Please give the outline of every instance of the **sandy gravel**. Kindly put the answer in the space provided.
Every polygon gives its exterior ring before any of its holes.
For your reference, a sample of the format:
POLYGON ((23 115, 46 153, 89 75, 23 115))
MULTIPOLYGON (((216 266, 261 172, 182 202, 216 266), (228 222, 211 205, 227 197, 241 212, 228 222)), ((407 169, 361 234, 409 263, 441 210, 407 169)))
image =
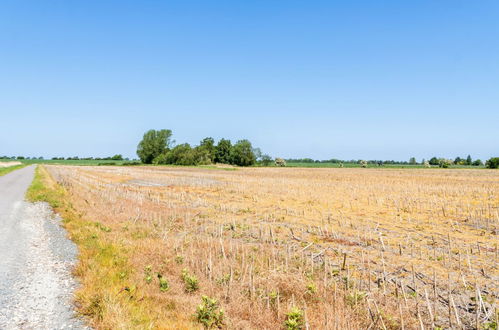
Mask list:
POLYGON ((66 238, 65 230, 59 225, 60 219, 52 213, 47 203, 29 203, 24 200, 24 195, 33 177, 34 165, 0 177, 0 329, 84 329, 83 322, 76 318, 72 305, 72 294, 77 284, 71 276, 71 270, 76 260, 77 252, 76 246, 66 238))

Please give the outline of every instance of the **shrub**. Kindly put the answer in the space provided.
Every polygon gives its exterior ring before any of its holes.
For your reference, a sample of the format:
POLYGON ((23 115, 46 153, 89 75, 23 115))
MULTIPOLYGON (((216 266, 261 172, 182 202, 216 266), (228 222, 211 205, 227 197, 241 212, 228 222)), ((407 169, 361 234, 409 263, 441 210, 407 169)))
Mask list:
POLYGON ((471 163, 473 164, 471 165, 476 166, 482 166, 483 164, 483 162, 479 159, 477 159, 471 163))
POLYGON ((137 161, 126 161, 122 163, 122 166, 134 166, 141 165, 141 163, 137 161))
POLYGON ((493 157, 486 161, 486 167, 491 169, 495 169, 499 168, 499 157, 493 157))
POLYGON ((439 165, 439 161, 436 157, 432 157, 429 162, 430 165, 439 165))
POLYGON ((360 164, 362 168, 367 168, 368 163, 367 162, 366 160, 360 160, 359 163, 360 164))
POLYGON ((205 329, 222 328, 224 320, 224 313, 223 309, 219 309, 219 304, 217 300, 206 296, 202 296, 202 302, 197 308, 196 317, 198 322, 202 324, 205 329))
POLYGON ((186 268, 182 272, 182 273, 181 277, 184 282, 185 286, 185 291, 189 293, 196 291, 199 289, 199 285, 198 280, 194 275, 189 274, 189 273, 186 268))
POLYGON ((441 158, 438 160, 438 164, 440 168, 446 168, 450 167, 453 163, 453 161, 449 159, 441 158))
POLYGON ((288 330, 299 330, 304 328, 304 315, 303 311, 295 307, 291 311, 286 314, 286 319, 284 323, 285 328, 288 330))
POLYGON ((276 158, 275 161, 275 165, 281 167, 285 167, 286 165, 286 161, 282 158, 276 158))

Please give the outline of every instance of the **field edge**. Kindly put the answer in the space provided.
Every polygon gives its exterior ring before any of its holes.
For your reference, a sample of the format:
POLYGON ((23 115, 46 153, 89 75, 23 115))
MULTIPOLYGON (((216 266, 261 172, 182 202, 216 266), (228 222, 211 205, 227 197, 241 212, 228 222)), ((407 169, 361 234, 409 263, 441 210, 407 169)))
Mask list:
POLYGON ((47 202, 55 212, 62 217, 62 226, 67 230, 68 236, 78 247, 78 260, 73 272, 80 285, 74 294, 74 305, 78 315, 82 317, 86 324, 98 329, 121 328, 152 328, 154 323, 147 311, 139 303, 139 299, 134 298, 133 286, 123 285, 122 274, 130 272, 128 261, 123 247, 106 241, 103 234, 107 230, 99 222, 86 220, 83 215, 77 212, 73 207, 66 189, 57 183, 51 176, 43 165, 38 165, 35 171, 35 176, 26 194, 26 199, 31 202, 47 202))

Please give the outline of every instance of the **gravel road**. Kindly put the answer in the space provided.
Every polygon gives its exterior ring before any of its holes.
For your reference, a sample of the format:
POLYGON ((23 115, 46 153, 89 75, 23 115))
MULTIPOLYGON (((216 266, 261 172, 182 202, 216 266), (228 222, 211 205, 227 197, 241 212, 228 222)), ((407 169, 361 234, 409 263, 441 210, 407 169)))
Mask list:
POLYGON ((71 275, 71 270, 76 260, 77 252, 76 246, 66 238, 66 232, 59 224, 60 218, 53 214, 47 203, 29 203, 24 200, 24 196, 34 176, 34 166, 29 166, 0 177, 0 329, 85 329, 82 321, 76 318, 72 303, 72 294, 77 284, 71 275))

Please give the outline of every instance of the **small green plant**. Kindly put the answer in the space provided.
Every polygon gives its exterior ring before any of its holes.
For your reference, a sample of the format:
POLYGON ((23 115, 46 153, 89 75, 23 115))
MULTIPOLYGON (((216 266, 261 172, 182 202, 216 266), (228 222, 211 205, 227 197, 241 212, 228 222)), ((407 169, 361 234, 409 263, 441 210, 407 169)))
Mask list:
POLYGON ((313 283, 309 283, 307 286, 307 294, 312 295, 313 295, 317 292, 317 288, 315 284, 313 283))
POLYGON ((270 304, 274 305, 276 303, 278 295, 277 291, 271 291, 268 295, 269 300, 270 304))
POLYGON ((157 276, 159 280, 159 284, 160 290, 161 292, 165 292, 169 290, 169 285, 168 281, 164 278, 163 277, 162 275, 158 273, 157 276))
POLYGON ((366 292, 360 291, 355 291, 346 295, 346 301, 350 306, 354 306, 361 301, 367 296, 366 292))
POLYGON ((144 268, 145 275, 145 280, 147 284, 150 284, 152 281, 152 267, 153 266, 149 265, 144 268))
POLYGON ((299 330, 304 328, 304 312, 301 310, 295 307, 293 307, 290 312, 289 311, 286 315, 286 319, 284 323, 285 328, 288 330, 299 330))
POLYGON ((175 258, 175 262, 178 264, 183 264, 184 260, 184 257, 180 255, 177 255, 175 258))
POLYGON ((223 309, 219 309, 219 304, 217 300, 206 296, 202 296, 202 302, 197 308, 196 317, 198 322, 202 324, 205 329, 222 328, 224 320, 224 313, 223 309))
POLYGON ((491 322, 487 322, 482 324, 482 329, 487 330, 496 330, 498 329, 497 324, 496 322, 492 321, 491 322))
POLYGON ((230 274, 225 274, 223 275, 215 281, 218 283, 216 284, 223 285, 227 284, 230 280, 230 274))
POLYGON ((194 275, 189 274, 188 270, 187 269, 183 269, 181 277, 184 282, 185 286, 185 291, 189 293, 196 291, 199 289, 199 285, 198 280, 194 275))

